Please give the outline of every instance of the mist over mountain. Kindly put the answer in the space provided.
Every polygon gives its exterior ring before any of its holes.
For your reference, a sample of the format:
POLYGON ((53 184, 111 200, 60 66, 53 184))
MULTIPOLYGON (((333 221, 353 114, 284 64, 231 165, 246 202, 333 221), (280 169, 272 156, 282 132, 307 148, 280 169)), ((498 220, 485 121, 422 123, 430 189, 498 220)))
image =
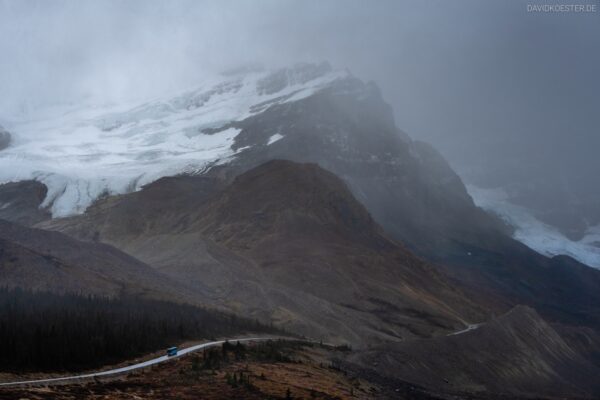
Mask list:
MULTIPOLYGON (((88 128, 88 142, 74 144, 72 157, 57 158, 55 146, 40 146, 47 154, 41 157, 36 143, 24 142, 18 153, 13 150, 0 154, 5 174, 22 173, 25 180, 37 179, 48 189, 42 203, 25 182, 16 191, 24 198, 53 214, 54 219, 37 225, 47 229, 58 229, 83 240, 107 242, 159 269, 202 288, 203 295, 235 284, 222 272, 239 265, 232 260, 248 257, 222 249, 213 255, 212 237, 196 236, 205 230, 195 229, 179 238, 181 227, 188 227, 199 208, 209 214, 206 203, 229 183, 235 186, 235 177, 276 159, 315 163, 338 176, 390 236, 429 261, 442 264, 441 272, 456 281, 481 303, 501 313, 514 304, 533 305, 548 318, 594 326, 600 323, 595 308, 597 272, 568 259, 549 259, 511 239, 511 229, 502 220, 477 208, 458 175, 432 146, 411 139, 396 127, 390 106, 385 103, 378 87, 324 64, 304 64, 263 72, 241 71, 234 77, 207 87, 111 113, 97 108, 89 119, 62 119, 62 130, 47 130, 46 140, 64 139, 65 126, 75 126, 72 137, 88 128), (166 185, 162 177, 180 175, 200 178, 187 184, 166 185), (35 162, 11 170, 20 154, 35 162), (95 154, 103 145, 106 150, 95 154), (158 186, 145 184, 156 181, 158 186)), ((21 202, 4 203, 3 216, 13 220, 36 209, 17 207, 21 202)), ((221 233, 228 218, 224 218, 240 206, 229 205, 212 224, 221 233)), ((269 225, 256 237, 285 235, 285 229, 269 225)), ((4 185, 0 192, 6 199, 15 191, 14 186, 4 185)), ((54 120, 34 123, 37 129, 56 126, 54 120)), ((261 275, 246 266, 245 279, 252 280, 261 275)), ((258 216, 264 199, 252 202, 258 216)), ((241 303, 250 304, 257 300, 250 296, 241 303)), ((321 247, 310 243, 309 248, 321 247)))
POLYGON ((44 299, 56 299, 51 315, 5 326, 5 336, 29 351, 5 344, 27 370, 7 364, 0 372, 0 397, 29 398, 30 390, 45 398, 115 392, 150 398, 196 398, 200 382, 216 394, 209 398, 404 398, 408 399, 597 398, 600 342, 600 186, 597 181, 599 138, 600 3, 588 0, 584 11, 538 11, 525 0, 507 2, 455 1, 242 1, 8 1, 0 2, 0 287, 6 287, 2 320, 18 321, 10 296, 32 299, 29 316, 44 315, 44 299), (106 358, 93 355, 107 347, 128 373, 111 382, 98 380, 42 390, 20 382, 53 370, 53 356, 67 364, 80 352, 64 347, 66 336, 91 339, 85 365, 101 365, 106 358), (159 350, 168 340, 211 340, 222 348, 183 358, 173 357, 173 347, 149 369, 126 357, 159 350), (278 343, 235 345, 206 337, 207 332, 226 332, 228 340, 252 327, 285 335, 278 343), (85 311, 62 313, 70 301, 110 313, 111 304, 125 307, 113 326, 107 313, 86 318, 85 311), (199 305, 211 317, 202 330, 187 330, 185 321, 199 305), (157 301, 166 304, 163 321, 145 315, 157 301), (128 351, 127 341, 143 336, 139 350, 128 351), (145 305, 139 319, 125 305, 145 305), (170 310, 189 310, 169 320, 170 310), (23 387, 4 392, 4 384, 23 387))
MULTIPOLYGON (((262 65, 270 69, 307 61, 329 60, 335 68, 347 68, 358 77, 375 80, 393 109, 398 125, 414 138, 431 142, 449 161, 468 185, 501 190, 504 204, 521 206, 534 218, 536 235, 545 237, 542 241, 531 237, 532 225, 516 227, 532 247, 549 255, 574 252, 567 249, 584 249, 580 260, 597 266, 597 232, 600 221, 599 194, 594 172, 600 168, 597 159, 600 97, 595 71, 600 70, 598 13, 528 13, 526 0, 485 4, 472 0, 456 2, 381 1, 373 5, 358 1, 314 3, 293 2, 263 2, 260 7, 248 2, 225 5, 180 1, 167 5, 162 2, 85 2, 77 5, 67 2, 5 2, 0 5, 0 48, 4 61, 0 67, 0 121, 10 133, 19 121, 42 119, 48 106, 80 109, 82 104, 93 106, 140 104, 147 99, 200 86, 224 71, 257 70, 262 65)), ((494 207, 501 215, 507 207, 494 207)))

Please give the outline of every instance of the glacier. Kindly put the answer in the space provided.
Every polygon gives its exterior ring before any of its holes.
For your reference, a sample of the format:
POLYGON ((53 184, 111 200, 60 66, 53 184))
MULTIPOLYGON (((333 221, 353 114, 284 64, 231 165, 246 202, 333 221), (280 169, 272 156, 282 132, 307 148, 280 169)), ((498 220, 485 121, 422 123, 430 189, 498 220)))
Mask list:
POLYGON ((497 215, 515 229, 513 237, 534 250, 547 256, 567 255, 591 267, 600 269, 600 226, 589 227, 581 240, 575 241, 568 238, 557 229, 537 219, 529 209, 511 203, 507 194, 503 189, 499 188, 486 189, 467 184, 468 191, 477 206, 497 215))
MULTIPOLYGON (((45 184, 49 190, 41 207, 47 207, 55 218, 82 213, 99 197, 136 191, 145 185, 164 176, 200 172, 214 164, 226 162, 245 149, 231 150, 239 130, 226 125, 258 113, 275 104, 297 101, 307 97, 336 81, 350 76, 346 70, 334 70, 327 63, 317 64, 301 64, 274 71, 253 71, 213 78, 191 90, 135 104, 51 107, 34 112, 32 116, 7 118, 3 116, 12 136, 11 145, 0 152, 0 183, 35 179, 45 184)), ((284 137, 285 132, 270 138, 268 145, 284 137)))

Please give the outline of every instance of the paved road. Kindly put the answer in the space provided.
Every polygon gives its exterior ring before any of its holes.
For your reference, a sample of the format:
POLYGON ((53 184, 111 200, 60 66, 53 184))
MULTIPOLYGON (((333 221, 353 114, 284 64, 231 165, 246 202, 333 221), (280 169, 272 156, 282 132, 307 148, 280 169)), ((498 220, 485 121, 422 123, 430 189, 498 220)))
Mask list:
POLYGON ((480 323, 478 324, 469 324, 466 329, 465 329, 455 332, 449 334, 446 336, 450 336, 462 334, 478 328, 483 324, 480 323))
MULTIPOLYGON (((27 385, 35 385, 65 382, 75 380, 116 375, 158 364, 175 359, 187 354, 203 349, 222 345, 226 340, 222 340, 204 343, 179 350, 177 355, 169 357, 166 355, 128 366, 99 372, 85 374, 45 379, 0 383, 0 387, 27 385)), ((254 341, 275 340, 281 338, 273 337, 254 337, 250 338, 229 339, 231 343, 254 341)))
MULTIPOLYGON (((126 373, 135 370, 158 364, 178 358, 182 356, 199 350, 222 345, 226 340, 222 340, 204 343, 179 350, 177 355, 169 357, 166 355, 128 366, 99 372, 85 374, 45 379, 37 380, 20 381, 0 383, 0 387, 28 385, 40 385, 72 381, 73 380, 86 379, 98 377, 111 376, 126 373)), ((280 337, 254 337, 250 338, 245 338, 227 339, 231 342, 238 342, 259 341, 283 339, 280 337)), ((447 336, 458 335, 478 328, 482 324, 469 324, 467 328, 459 331, 448 334, 447 336)))

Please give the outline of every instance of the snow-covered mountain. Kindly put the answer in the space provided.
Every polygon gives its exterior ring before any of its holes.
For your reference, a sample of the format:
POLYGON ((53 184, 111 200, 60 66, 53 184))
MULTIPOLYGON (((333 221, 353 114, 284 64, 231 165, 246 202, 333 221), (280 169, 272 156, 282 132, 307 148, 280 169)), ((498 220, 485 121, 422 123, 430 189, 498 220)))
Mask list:
MULTIPOLYGON (((213 282, 222 289, 223 269, 215 267, 205 253, 209 247, 199 246, 197 234, 215 230, 208 243, 222 246, 229 232, 246 238, 235 245, 246 250, 250 241, 275 234, 286 244, 288 228, 279 214, 298 224, 304 214, 286 211, 286 205, 277 199, 292 198, 302 209, 315 203, 309 198, 280 191, 279 181, 266 180, 250 205, 245 205, 247 226, 239 226, 239 212, 248 196, 234 187, 241 176, 275 160, 315 164, 338 177, 353 196, 343 201, 325 186, 319 190, 323 199, 315 209, 317 220, 338 232, 348 229, 339 225, 340 219, 353 226, 357 221, 350 198, 358 200, 387 236, 435 265, 461 287, 474 295, 481 304, 493 306, 529 304, 556 321, 576 321, 600 326, 595 306, 600 300, 600 273, 567 257, 545 257, 508 236, 507 224, 477 207, 459 176, 431 145, 410 139, 395 124, 392 108, 386 103, 377 86, 325 65, 302 65, 273 72, 235 74, 196 90, 137 105, 110 109, 100 107, 58 112, 50 110, 50 116, 4 124, 14 137, 7 149, 0 151, 0 180, 38 180, 0 186, 0 218, 58 230, 88 241, 105 241, 150 263, 154 256, 167 257, 167 266, 173 267, 174 254, 183 257, 179 278, 185 281, 188 271, 199 271, 195 265, 214 271, 213 282), (225 207, 213 202, 210 209, 220 217, 198 224, 206 215, 198 213, 209 199, 216 199, 228 186, 232 188, 225 207), (70 218, 49 220, 44 208, 49 207, 55 216, 79 214, 99 196, 129 192, 133 193, 96 202, 81 215, 70 218), (158 178, 193 171, 195 176, 158 178), (333 206, 336 217, 320 212, 333 206), (156 227, 157 241, 149 240, 156 227), (137 239, 132 241, 126 232, 132 232, 137 239), (135 190, 156 179, 142 190, 135 190), (280 221, 275 231, 273 221, 280 221)), ((362 236, 360 229, 347 231, 350 236, 377 248, 385 243, 362 236)), ((300 258, 302 267, 309 265, 329 271, 329 263, 300 258)), ((312 180, 301 167, 290 175, 296 182, 312 180)), ((358 258, 365 277, 373 270, 373 260, 358 258)), ((316 232, 310 225, 299 223, 299 231, 316 232)), ((314 248, 299 241, 300 254, 314 248)), ((327 243, 332 237, 325 234, 323 241, 327 243)), ((201 285, 207 274, 196 282, 201 285)))
MULTIPOLYGON (((130 192, 161 177, 202 170, 210 164, 226 161, 244 149, 233 150, 231 144, 240 130, 235 128, 219 129, 231 123, 255 115, 271 105, 297 101, 311 95, 332 82, 350 76, 346 71, 334 71, 327 63, 319 64, 300 64, 290 68, 267 72, 252 72, 229 75, 203 85, 193 90, 164 99, 158 99, 140 104, 111 107, 55 108, 41 112, 33 118, 13 120, 10 127, 12 138, 11 146, 0 152, 0 183, 33 179, 44 183, 49 189, 42 206, 49 208, 55 218, 83 212, 94 200, 102 196, 130 192)), ((267 143, 273 144, 283 134, 276 134, 267 143)))
MULTIPOLYGON (((473 213, 473 204, 459 178, 436 151, 423 143, 414 142, 395 127, 391 111, 375 86, 363 83, 344 70, 334 70, 327 63, 298 65, 273 71, 242 70, 215 78, 192 90, 136 104, 108 106, 53 107, 23 118, 2 119, 11 133, 2 133, 6 148, 0 151, 0 183, 33 180, 43 183, 48 188, 41 206, 57 217, 82 213, 101 196, 129 193, 162 177, 188 173, 200 173, 215 165, 234 162, 246 168, 274 158, 315 162, 343 177, 371 213, 396 237, 414 246, 428 244, 425 254, 447 247, 447 242, 432 241, 431 233, 454 231, 462 238, 466 220, 487 226, 491 222, 473 213), (315 94, 327 92, 338 100, 326 104, 336 104, 327 115, 315 94), (389 218, 401 209, 401 219, 389 218), (303 104, 308 98, 316 98, 312 102, 303 104)), ((599 228, 592 228, 581 241, 573 241, 533 216, 523 207, 514 206, 505 198, 471 187, 470 194, 482 208, 494 212, 515 228, 514 237, 540 253, 547 255, 567 254, 589 265, 600 267, 599 228)))

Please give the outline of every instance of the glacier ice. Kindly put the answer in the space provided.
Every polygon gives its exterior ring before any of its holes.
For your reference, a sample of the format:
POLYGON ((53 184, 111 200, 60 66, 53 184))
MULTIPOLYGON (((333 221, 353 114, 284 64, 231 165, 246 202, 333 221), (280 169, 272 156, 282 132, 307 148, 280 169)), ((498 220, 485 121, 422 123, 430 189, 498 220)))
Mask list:
MULTIPOLYGON (((44 183, 49 189, 42 206, 50 209, 55 218, 83 212, 95 200, 102 196, 126 193, 135 190, 161 177, 200 171, 215 163, 223 163, 237 154, 231 147, 240 130, 233 128, 222 129, 232 122, 242 120, 275 104, 303 99, 335 81, 347 77, 349 72, 332 70, 328 65, 299 64, 290 68, 268 72, 255 72, 218 78, 189 91, 137 104, 124 104, 116 106, 54 107, 38 111, 33 117, 13 118, 10 127, 13 138, 11 146, 0 153, 0 183, 33 179, 44 183)), ((280 137, 270 137, 271 144, 280 137)))
POLYGON ((578 241, 570 240, 557 229, 537 219, 529 209, 513 204, 509 200, 507 194, 501 189, 485 189, 474 186, 468 184, 467 188, 476 205, 499 216, 516 229, 513 237, 539 253, 549 256, 567 255, 589 266, 600 269, 600 226, 592 227, 588 229, 584 237, 578 241))

